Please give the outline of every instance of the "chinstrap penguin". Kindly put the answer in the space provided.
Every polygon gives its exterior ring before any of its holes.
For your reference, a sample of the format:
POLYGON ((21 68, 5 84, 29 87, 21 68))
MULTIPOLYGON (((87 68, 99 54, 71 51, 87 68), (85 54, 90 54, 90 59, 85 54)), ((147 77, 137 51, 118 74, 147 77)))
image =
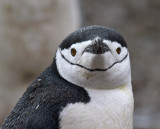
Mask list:
POLYGON ((51 65, 35 80, 31 84, 27 89, 3 124, 2 129, 132 129, 133 127, 132 122, 133 118, 133 98, 131 80, 130 60, 126 42, 120 34, 111 29, 106 28, 102 26, 95 25, 82 28, 70 34, 60 45, 57 50, 56 55, 51 65))

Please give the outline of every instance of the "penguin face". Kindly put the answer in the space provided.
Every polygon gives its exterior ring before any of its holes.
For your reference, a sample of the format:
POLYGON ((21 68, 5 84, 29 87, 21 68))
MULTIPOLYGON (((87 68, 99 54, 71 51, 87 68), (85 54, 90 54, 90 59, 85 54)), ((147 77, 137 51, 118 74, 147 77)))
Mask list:
POLYGON ((91 27, 86 27, 79 30, 73 33, 66 38, 62 43, 58 49, 56 55, 56 59, 57 69, 60 75, 66 80, 76 85, 88 88, 104 89, 113 88, 124 85, 129 82, 131 81, 130 76, 130 64, 129 55, 126 43, 120 34, 117 33, 110 29, 100 26, 89 26, 91 27))

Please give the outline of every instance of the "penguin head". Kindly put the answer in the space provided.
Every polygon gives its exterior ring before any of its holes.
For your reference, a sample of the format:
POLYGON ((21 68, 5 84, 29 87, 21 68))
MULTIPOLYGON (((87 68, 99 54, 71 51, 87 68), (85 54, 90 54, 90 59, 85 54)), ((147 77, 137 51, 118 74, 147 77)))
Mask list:
POLYGON ((56 66, 60 76, 69 82, 82 87, 96 89, 107 89, 119 87, 128 83, 130 83, 131 79, 131 75, 129 54, 126 43, 122 36, 118 33, 110 29, 106 28, 102 26, 94 25, 96 26, 90 26, 82 28, 74 32, 67 37, 61 44, 58 49, 56 53, 56 66))

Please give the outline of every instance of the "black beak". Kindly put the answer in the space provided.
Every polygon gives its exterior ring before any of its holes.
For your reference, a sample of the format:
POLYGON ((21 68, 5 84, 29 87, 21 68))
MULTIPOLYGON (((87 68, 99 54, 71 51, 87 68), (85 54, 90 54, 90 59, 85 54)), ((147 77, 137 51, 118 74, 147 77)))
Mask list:
POLYGON ((108 51, 110 51, 109 46, 108 48, 107 44, 103 43, 103 39, 99 38, 101 37, 96 37, 93 41, 93 43, 87 47, 85 48, 84 52, 87 52, 95 54, 103 54, 108 51))

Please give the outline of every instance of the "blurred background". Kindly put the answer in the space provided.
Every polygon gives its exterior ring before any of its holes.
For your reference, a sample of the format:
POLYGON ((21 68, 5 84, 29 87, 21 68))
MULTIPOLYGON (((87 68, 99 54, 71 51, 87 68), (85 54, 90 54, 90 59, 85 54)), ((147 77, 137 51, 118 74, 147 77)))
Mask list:
POLYGON ((132 81, 135 101, 134 124, 134 129, 160 129, 160 0, 136 0, 132 1, 124 0, 119 1, 117 0, 47 0, 0 0, 0 126, 18 100, 22 95, 26 88, 33 80, 37 76, 50 64, 51 64, 57 47, 68 34, 81 27, 84 26, 96 24, 105 26, 114 29, 122 35, 126 39, 130 51, 132 70, 132 81))

